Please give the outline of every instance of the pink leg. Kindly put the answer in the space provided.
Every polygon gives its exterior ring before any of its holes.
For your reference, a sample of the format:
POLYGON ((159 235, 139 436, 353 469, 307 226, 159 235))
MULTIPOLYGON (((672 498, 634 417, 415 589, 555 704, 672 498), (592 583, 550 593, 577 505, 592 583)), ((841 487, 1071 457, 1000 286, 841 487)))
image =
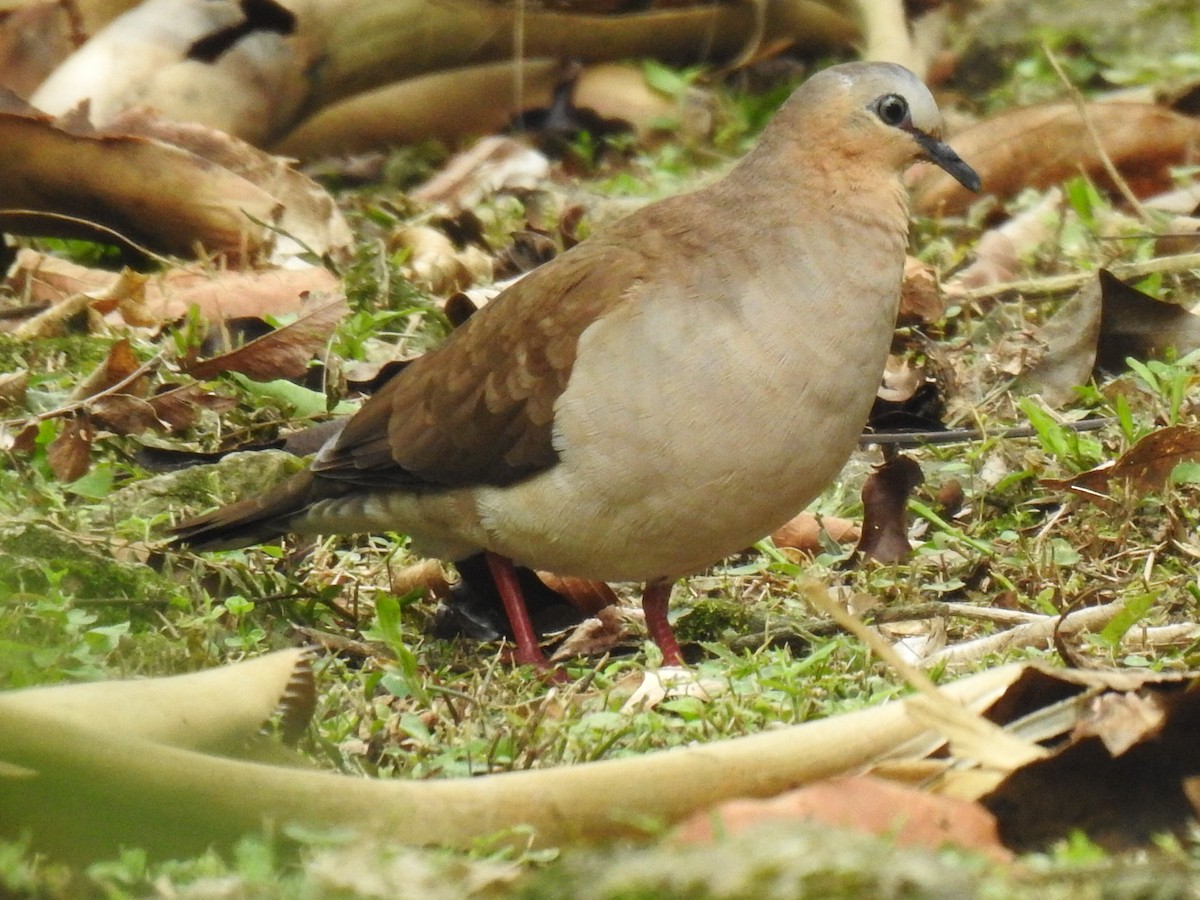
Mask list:
POLYGON ((662 652, 664 666, 684 666, 679 645, 668 620, 667 612, 669 599, 674 584, 670 579, 647 582, 643 594, 643 609, 648 630, 651 637, 662 652))
POLYGON ((507 558, 489 551, 485 553, 487 563, 500 595, 513 632, 516 648, 515 658, 518 664, 529 664, 543 670, 548 668, 548 663, 538 643, 512 561, 507 558))

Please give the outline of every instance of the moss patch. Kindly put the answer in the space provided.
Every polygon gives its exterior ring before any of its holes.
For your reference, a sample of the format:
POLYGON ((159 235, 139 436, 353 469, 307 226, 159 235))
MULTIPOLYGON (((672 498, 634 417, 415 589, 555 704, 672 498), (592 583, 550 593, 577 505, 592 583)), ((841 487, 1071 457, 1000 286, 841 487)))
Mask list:
POLYGON ((219 504, 249 497, 283 480, 306 466, 304 460, 283 451, 264 450, 232 453, 213 464, 196 466, 138 481, 113 493, 107 500, 113 516, 117 520, 134 517, 149 518, 161 513, 172 511, 199 512, 219 504))
POLYGON ((22 594, 39 596, 53 593, 86 599, 115 598, 142 599, 150 597, 167 584, 158 574, 145 565, 119 561, 113 557, 110 549, 83 543, 46 525, 32 522, 0 527, 0 557, 5 560, 0 569, 0 592, 11 596, 22 594))
POLYGON ((732 635, 744 634, 753 630, 752 624, 753 614, 745 605, 733 600, 716 598, 705 598, 696 602, 688 613, 680 618, 675 626, 677 636, 681 641, 692 642, 717 641, 732 635))

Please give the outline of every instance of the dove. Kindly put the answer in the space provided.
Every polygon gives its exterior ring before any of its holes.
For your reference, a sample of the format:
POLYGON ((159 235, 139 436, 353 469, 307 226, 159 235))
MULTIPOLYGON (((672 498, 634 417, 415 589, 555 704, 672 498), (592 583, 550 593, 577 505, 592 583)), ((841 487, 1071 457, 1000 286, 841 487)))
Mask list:
POLYGON ((316 454, 309 467, 272 489, 179 524, 174 543, 200 550, 247 546, 289 534, 401 532, 417 551, 449 562, 484 555, 511 624, 518 662, 547 666, 529 619, 515 565, 598 581, 642 583, 646 627, 668 666, 683 663, 667 614, 674 583, 750 546, 798 513, 835 479, 862 434, 892 340, 908 241, 908 199, 902 175, 915 161, 930 161, 976 192, 980 178, 942 139, 942 117, 929 90, 913 73, 896 64, 870 62, 836 65, 814 74, 783 104, 747 155, 711 185, 647 205, 523 277, 375 393, 316 454))

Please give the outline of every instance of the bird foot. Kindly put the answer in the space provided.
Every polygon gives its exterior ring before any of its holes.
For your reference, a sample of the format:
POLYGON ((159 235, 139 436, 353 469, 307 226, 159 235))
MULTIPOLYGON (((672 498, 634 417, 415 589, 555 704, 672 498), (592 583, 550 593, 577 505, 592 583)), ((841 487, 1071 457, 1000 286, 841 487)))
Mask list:
POLYGON ((673 583, 665 580, 646 583, 643 595, 643 609, 648 632, 662 653, 664 667, 685 667, 681 650, 667 616, 668 603, 673 583))

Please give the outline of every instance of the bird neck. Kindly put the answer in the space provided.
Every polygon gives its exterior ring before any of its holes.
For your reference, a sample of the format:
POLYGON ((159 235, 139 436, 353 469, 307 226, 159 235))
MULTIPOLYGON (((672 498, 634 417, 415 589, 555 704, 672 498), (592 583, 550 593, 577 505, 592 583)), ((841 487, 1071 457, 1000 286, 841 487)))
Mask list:
POLYGON ((725 203, 735 208, 747 209, 750 218, 765 227, 777 224, 763 220, 763 216, 775 216, 781 221, 819 217, 824 228, 858 232, 862 240, 883 239, 889 249, 906 247, 909 219, 908 195, 899 172, 879 165, 869 165, 840 149, 812 148, 765 139, 749 153, 728 176, 713 186, 725 194, 725 203))

